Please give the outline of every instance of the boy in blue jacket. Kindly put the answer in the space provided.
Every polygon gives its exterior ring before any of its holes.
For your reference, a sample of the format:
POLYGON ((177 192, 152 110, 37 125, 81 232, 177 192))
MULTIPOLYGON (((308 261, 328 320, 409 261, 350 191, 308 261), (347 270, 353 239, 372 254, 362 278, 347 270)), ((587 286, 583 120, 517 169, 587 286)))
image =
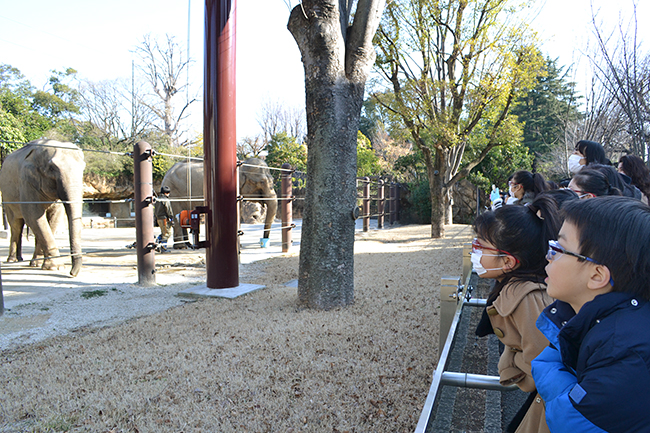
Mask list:
POLYGON ((549 241, 547 273, 547 294, 558 300, 544 310, 537 321, 537 326, 551 343, 532 363, 532 374, 539 393, 546 403, 546 419, 551 432, 650 432, 650 207, 635 199, 609 196, 569 202, 563 207, 565 219, 557 241, 549 241))

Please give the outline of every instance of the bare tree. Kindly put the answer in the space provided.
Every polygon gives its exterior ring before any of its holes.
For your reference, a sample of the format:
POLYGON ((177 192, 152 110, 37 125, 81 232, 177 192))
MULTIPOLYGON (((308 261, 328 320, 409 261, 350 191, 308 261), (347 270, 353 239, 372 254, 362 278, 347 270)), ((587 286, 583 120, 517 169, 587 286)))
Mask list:
POLYGON ((597 21, 596 14, 592 13, 592 23, 598 49, 597 53, 590 56, 597 80, 605 94, 601 98, 602 105, 598 105, 598 117, 605 112, 610 116, 609 125, 613 124, 620 129, 615 129, 603 138, 611 140, 613 135, 621 135, 620 132, 625 132, 627 144, 603 140, 604 145, 637 155, 648 161, 648 147, 650 140, 650 56, 642 52, 637 33, 636 4, 633 15, 628 26, 619 21, 617 28, 608 35, 597 21))
POLYGON ((171 35, 166 35, 166 43, 162 45, 151 39, 150 35, 146 35, 141 44, 136 50, 144 63, 139 66, 157 97, 157 102, 145 102, 158 119, 162 121, 163 126, 153 125, 167 137, 168 145, 179 145, 178 140, 181 133, 180 124, 185 117, 185 112, 192 103, 196 101, 196 97, 181 103, 178 115, 174 103, 177 98, 173 98, 178 94, 183 94, 187 84, 182 84, 182 78, 191 61, 184 56, 182 50, 171 35))
POLYGON ((289 108, 283 105, 278 101, 272 101, 268 100, 263 103, 260 111, 261 113, 258 119, 258 123, 262 129, 264 135, 263 139, 265 146, 269 142, 272 136, 284 131, 288 135, 296 138, 298 142, 302 142, 306 134, 306 120, 304 108, 289 108))
POLYGON ((354 238, 355 226, 353 212, 356 208, 356 166, 357 136, 366 80, 376 56, 372 43, 386 0, 304 0, 291 11, 288 26, 301 52, 305 75, 308 159, 307 166, 307 187, 300 254, 298 296, 300 304, 309 308, 326 309, 349 305, 354 299, 354 238), (352 7, 356 2, 356 10, 352 15, 352 7))
POLYGON ((264 149, 266 145, 265 141, 261 135, 258 135, 253 137, 246 137, 241 140, 237 145, 237 156, 239 160, 244 160, 251 157, 258 157, 264 149))
POLYGON ((150 109, 142 104, 137 102, 143 98, 140 88, 130 88, 131 84, 124 80, 119 79, 110 81, 93 82, 88 80, 80 82, 80 102, 83 117, 90 129, 85 131, 84 133, 97 139, 104 148, 112 150, 114 145, 125 142, 134 142, 146 133, 146 128, 154 122, 155 117, 150 109))

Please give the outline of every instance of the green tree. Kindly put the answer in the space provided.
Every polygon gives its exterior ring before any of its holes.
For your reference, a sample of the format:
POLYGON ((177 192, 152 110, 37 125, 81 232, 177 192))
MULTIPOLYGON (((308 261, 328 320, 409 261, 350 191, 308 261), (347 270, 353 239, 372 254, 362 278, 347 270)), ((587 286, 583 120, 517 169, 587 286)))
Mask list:
POLYGON ((392 112, 395 122, 400 122, 424 157, 432 202, 432 237, 444 237, 444 224, 451 220, 450 201, 451 187, 460 179, 467 176, 495 147, 515 143, 520 134, 521 127, 510 111, 516 99, 534 85, 536 77, 543 73, 544 63, 539 51, 533 46, 534 38, 516 19, 516 11, 509 0, 453 0, 442 4, 435 0, 395 0, 389 3, 376 39, 379 53, 376 64, 387 87, 373 93, 376 100, 392 112), (473 159, 463 158, 470 143, 479 151, 473 159))
POLYGON ((380 174, 382 170, 379 160, 372 147, 370 140, 360 131, 358 131, 357 140, 357 177, 371 176, 380 174))
POLYGON ((549 152, 559 144, 564 142, 565 131, 569 123, 579 120, 582 116, 578 108, 579 97, 575 90, 575 83, 567 81, 567 74, 557 65, 557 61, 546 58, 546 74, 538 76, 534 87, 523 95, 512 109, 512 114, 517 116, 519 121, 523 123, 523 145, 529 149, 530 153, 538 157, 549 152))
MULTIPOLYGON (((298 143, 297 139, 283 131, 271 136, 269 143, 266 148, 267 152, 266 161, 269 167, 273 167, 280 168, 285 163, 289 163, 291 167, 298 171, 305 171, 307 164, 307 147, 303 144, 298 143)), ((279 171, 273 170, 274 176, 279 180, 279 171)))

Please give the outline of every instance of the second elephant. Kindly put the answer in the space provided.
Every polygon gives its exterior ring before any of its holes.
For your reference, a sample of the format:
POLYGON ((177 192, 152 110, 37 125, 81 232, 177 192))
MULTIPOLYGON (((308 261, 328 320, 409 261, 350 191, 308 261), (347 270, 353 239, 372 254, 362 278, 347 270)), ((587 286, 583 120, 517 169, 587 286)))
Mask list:
MULTIPOLYGON (((239 194, 249 201, 256 202, 266 207, 266 214, 263 238, 269 238, 271 226, 274 220, 277 210, 277 196, 273 187, 273 178, 267 165, 263 160, 256 158, 248 158, 239 169, 239 194)), ((175 216, 183 210, 191 210, 204 204, 204 194, 203 190, 204 180, 204 171, 203 162, 178 162, 168 170, 162 182, 162 186, 168 186, 171 191, 170 197, 172 201, 172 206, 175 216)), ((179 248, 188 240, 186 229, 181 229, 179 221, 175 217, 174 224, 174 247, 179 248)))

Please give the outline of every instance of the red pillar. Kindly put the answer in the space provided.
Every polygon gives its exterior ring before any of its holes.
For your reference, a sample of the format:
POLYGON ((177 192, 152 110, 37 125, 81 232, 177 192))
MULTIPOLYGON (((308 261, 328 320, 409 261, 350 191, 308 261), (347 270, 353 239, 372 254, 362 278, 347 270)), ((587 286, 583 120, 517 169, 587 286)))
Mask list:
POLYGON ((205 62, 204 85, 204 180, 205 204, 211 211, 206 214, 206 233, 208 245, 206 252, 207 287, 213 289, 237 287, 239 283, 237 220, 236 134, 235 69, 236 0, 205 0, 205 62))

